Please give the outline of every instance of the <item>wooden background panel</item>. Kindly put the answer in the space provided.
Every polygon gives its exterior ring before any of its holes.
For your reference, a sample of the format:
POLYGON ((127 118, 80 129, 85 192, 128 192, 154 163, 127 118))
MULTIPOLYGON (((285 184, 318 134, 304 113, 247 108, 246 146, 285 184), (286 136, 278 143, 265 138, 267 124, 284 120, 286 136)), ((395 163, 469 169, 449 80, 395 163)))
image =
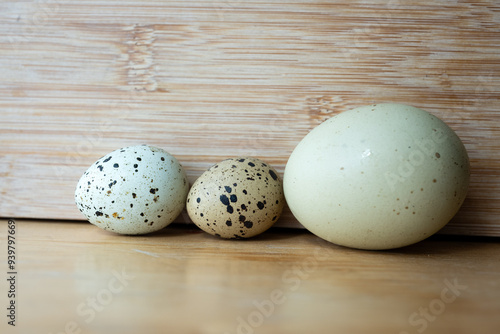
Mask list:
MULTIPOLYGON (((410 104, 428 110, 447 122, 462 138, 470 154, 472 165, 472 183, 468 198, 459 214, 444 230, 449 233, 485 235, 500 235, 500 111, 500 6, 493 1, 292 1, 86 1, 48 1, 42 2, 1 1, 0 6, 0 216, 61 219, 83 219, 73 202, 73 193, 77 180, 86 168, 101 156, 120 147, 144 143, 159 146, 174 154, 186 168, 191 182, 213 163, 232 156, 255 156, 270 162, 281 174, 292 149, 309 130, 335 114, 361 105, 390 101, 410 104)), ((279 224, 299 226, 287 209, 279 224)), ((185 214, 179 220, 188 220, 185 214)))

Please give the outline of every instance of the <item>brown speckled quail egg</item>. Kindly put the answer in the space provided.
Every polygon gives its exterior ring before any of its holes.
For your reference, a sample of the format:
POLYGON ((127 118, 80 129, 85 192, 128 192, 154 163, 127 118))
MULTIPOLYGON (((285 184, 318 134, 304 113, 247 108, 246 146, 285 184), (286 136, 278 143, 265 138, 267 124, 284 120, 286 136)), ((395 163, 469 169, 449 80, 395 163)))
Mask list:
POLYGON ((189 192, 187 200, 187 211, 192 221, 199 227, 206 232, 223 238, 232 239, 250 238, 264 232, 276 222, 281 214, 284 204, 284 197, 282 183, 276 171, 268 164, 256 158, 240 157, 225 160, 212 166, 197 179, 189 192))
POLYGON ((75 201, 79 209, 89 222, 105 230, 128 235, 144 234, 160 230, 170 224, 183 210, 189 186, 184 169, 174 157, 162 149, 145 145, 127 147, 113 151, 96 161, 82 176, 77 185, 75 193, 75 201))
POLYGON ((358 108, 338 114, 313 129, 297 146, 287 162, 284 175, 284 189, 287 202, 294 216, 309 230, 323 239, 340 245, 363 249, 389 249, 409 245, 425 239, 439 230, 457 213, 466 196, 469 182, 469 159, 463 143, 451 128, 437 117, 421 109, 401 104, 386 103, 358 108))

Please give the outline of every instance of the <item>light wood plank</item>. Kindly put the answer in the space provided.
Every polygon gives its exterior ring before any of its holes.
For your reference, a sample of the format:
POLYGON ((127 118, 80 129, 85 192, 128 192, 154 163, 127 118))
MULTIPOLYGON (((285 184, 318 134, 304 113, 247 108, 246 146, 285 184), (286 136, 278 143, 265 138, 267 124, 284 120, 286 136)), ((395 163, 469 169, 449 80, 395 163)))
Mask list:
MULTIPOLYGON (((144 143, 160 146, 175 155, 186 168, 191 182, 213 163, 232 156, 257 156, 274 165, 281 174, 292 149, 310 129, 335 114, 362 105, 388 101, 406 103, 428 110, 449 123, 465 142, 472 161, 472 183, 469 196, 458 216, 443 232, 482 235, 500 235, 500 157, 498 153, 500 140, 500 45, 500 8, 495 1, 292 1, 87 1, 49 1, 39 2, 1 1, 0 10, 0 216, 64 219, 83 219, 73 202, 73 191, 79 176, 97 158, 119 147, 144 143)), ((287 209, 279 224, 299 226, 287 209)))

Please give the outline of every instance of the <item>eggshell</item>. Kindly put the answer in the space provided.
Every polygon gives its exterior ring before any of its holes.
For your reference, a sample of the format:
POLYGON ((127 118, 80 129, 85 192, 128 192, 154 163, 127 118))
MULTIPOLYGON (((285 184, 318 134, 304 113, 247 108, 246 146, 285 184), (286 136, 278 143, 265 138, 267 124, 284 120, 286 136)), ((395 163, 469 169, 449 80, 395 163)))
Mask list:
POLYGON ((441 229, 456 213, 465 199, 469 181, 469 160, 465 147, 457 135, 442 121, 426 111, 406 105, 389 103, 361 107, 337 115, 313 129, 297 146, 290 157, 284 173, 284 189, 287 202, 294 216, 309 230, 324 239, 340 245, 363 249, 387 249, 401 247, 423 240, 441 229))
POLYGON ((194 223, 207 233, 224 238, 238 239, 253 237, 265 231, 275 223, 281 214, 284 203, 284 198, 282 182, 277 173, 271 166, 256 158, 238 158, 228 159, 212 166, 197 179, 189 192, 187 200, 187 212, 194 223))
POLYGON ((171 155, 162 149, 146 145, 126 147, 112 152, 97 160, 82 176, 77 185, 75 193, 75 201, 79 209, 91 223, 103 229, 123 234, 144 234, 160 230, 170 224, 183 210, 189 187, 185 172, 177 160, 171 155))

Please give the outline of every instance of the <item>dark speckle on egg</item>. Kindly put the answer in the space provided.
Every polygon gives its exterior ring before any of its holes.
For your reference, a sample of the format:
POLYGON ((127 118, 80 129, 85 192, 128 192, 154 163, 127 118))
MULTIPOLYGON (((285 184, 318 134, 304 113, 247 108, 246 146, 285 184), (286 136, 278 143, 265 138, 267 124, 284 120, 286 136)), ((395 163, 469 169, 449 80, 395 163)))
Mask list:
POLYGON ((225 206, 229 205, 229 198, 225 195, 221 195, 220 197, 220 201, 225 205, 227 205, 225 206))

